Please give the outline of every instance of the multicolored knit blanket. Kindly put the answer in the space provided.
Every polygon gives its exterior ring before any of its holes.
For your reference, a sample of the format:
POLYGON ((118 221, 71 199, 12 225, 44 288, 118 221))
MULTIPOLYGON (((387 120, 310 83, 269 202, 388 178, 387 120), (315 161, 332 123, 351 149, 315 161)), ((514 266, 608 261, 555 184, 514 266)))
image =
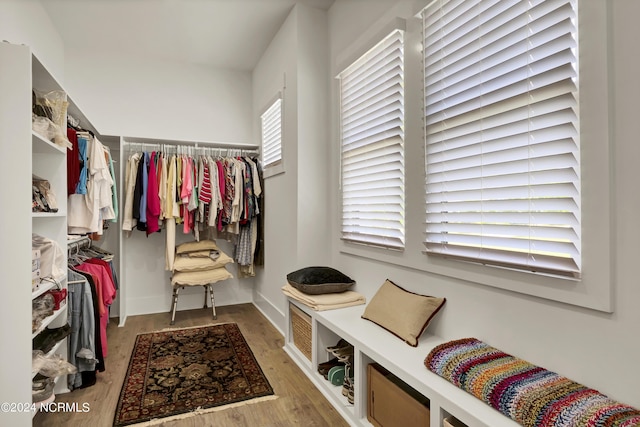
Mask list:
POLYGON ((434 348, 425 359, 425 366, 431 371, 478 398, 525 427, 623 427, 640 426, 640 411, 630 406, 619 403, 598 392, 552 372, 512 356, 490 346, 475 338, 468 338, 448 342, 434 348))

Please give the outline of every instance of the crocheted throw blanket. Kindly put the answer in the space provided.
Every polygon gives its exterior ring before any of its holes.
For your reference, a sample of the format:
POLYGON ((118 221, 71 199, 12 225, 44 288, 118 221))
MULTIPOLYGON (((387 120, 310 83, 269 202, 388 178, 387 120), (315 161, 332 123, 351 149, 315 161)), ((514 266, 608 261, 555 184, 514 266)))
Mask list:
POLYGON ((434 348, 425 359, 425 365, 428 369, 481 400, 525 427, 621 427, 640 426, 640 411, 630 406, 619 403, 596 391, 552 372, 505 353, 474 338, 468 338, 448 342, 434 348))

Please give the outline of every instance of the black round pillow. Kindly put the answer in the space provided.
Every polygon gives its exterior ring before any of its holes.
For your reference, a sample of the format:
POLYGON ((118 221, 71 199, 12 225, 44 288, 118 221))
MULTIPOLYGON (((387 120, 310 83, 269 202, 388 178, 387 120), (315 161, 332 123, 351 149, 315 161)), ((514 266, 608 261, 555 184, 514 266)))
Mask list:
POLYGON ((355 284, 355 281, 341 272, 330 267, 316 266, 311 266, 287 274, 287 280, 289 284, 303 293, 316 295, 318 294, 337 293, 346 291, 355 284))

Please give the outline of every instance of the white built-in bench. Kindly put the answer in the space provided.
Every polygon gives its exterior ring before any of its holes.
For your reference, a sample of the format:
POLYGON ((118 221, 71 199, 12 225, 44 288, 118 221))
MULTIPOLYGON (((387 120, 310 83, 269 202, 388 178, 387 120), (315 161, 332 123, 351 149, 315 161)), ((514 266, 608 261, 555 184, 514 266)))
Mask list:
POLYGON ((427 330, 420 338, 418 347, 411 347, 398 338, 370 321, 361 318, 365 305, 318 312, 290 298, 289 302, 310 316, 312 332, 310 360, 297 348, 293 341, 290 310, 287 310, 287 325, 284 349, 336 409, 353 426, 372 426, 367 420, 366 371, 367 365, 374 362, 379 364, 430 400, 430 427, 442 427, 444 418, 453 416, 470 427, 517 427, 518 424, 475 397, 460 389, 427 369, 423 362, 431 349, 447 340, 434 336, 427 330), (317 365, 331 358, 325 347, 335 345, 341 337, 354 346, 354 404, 349 404, 341 392, 342 386, 333 386, 317 372, 317 365))

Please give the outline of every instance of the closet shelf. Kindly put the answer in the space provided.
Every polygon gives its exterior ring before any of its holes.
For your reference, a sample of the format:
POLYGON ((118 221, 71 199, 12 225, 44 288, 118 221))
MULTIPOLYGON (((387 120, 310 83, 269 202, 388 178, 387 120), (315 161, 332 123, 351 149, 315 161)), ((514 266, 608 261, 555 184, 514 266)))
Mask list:
POLYGON ((32 212, 32 218, 66 218, 66 212, 62 212, 59 210, 60 211, 54 213, 50 212, 32 212))
POLYGON ((42 280, 39 285, 39 289, 33 292, 32 293, 32 300, 42 295, 49 290, 50 290, 56 286, 57 284, 53 281, 46 280, 42 280))
POLYGON ((46 154, 55 154, 66 155, 66 148, 59 146, 48 140, 37 132, 32 131, 32 149, 33 153, 46 154))
POLYGON ((34 338, 61 315, 66 312, 66 301, 65 304, 59 309, 54 311, 54 313, 43 320, 41 325, 36 331, 32 333, 32 339, 34 338))

